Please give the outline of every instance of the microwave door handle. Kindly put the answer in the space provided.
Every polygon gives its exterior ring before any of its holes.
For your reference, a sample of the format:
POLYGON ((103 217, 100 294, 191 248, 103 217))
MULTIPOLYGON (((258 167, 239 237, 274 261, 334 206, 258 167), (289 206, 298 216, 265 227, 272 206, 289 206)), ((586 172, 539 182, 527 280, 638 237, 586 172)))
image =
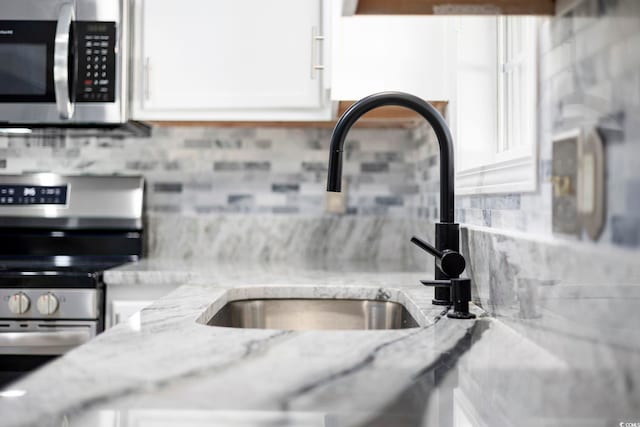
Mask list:
POLYGON ((54 65, 53 69, 54 85, 57 109, 61 118, 67 120, 73 116, 74 110, 74 105, 70 99, 69 76, 70 71, 69 54, 71 25, 74 18, 74 6, 70 3, 66 3, 61 6, 56 28, 54 51, 54 65))

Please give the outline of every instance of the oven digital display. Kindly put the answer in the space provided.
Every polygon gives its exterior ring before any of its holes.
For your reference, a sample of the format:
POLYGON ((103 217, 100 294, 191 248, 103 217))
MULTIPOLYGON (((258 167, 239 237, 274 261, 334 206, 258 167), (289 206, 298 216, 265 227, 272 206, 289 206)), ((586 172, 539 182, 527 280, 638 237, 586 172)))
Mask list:
POLYGON ((67 205, 68 186, 40 186, 18 185, 0 185, 0 205, 67 205))

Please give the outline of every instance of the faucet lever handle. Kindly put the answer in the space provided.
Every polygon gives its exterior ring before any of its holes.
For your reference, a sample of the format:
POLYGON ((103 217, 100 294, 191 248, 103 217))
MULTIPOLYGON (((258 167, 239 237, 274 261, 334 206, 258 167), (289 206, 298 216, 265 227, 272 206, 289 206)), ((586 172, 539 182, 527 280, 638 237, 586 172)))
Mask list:
POLYGON ((413 236, 410 241, 420 248, 437 258, 442 258, 443 254, 442 251, 439 250, 429 243, 423 240, 416 236, 413 236))
POLYGON ((448 287, 452 285, 450 280, 420 280, 420 283, 425 286, 444 286, 448 287))
POLYGON ((441 271, 449 277, 459 277, 461 273, 465 270, 466 264, 464 257, 458 252, 446 249, 441 251, 425 241, 415 236, 410 239, 412 243, 434 256, 437 260, 437 264, 441 271))

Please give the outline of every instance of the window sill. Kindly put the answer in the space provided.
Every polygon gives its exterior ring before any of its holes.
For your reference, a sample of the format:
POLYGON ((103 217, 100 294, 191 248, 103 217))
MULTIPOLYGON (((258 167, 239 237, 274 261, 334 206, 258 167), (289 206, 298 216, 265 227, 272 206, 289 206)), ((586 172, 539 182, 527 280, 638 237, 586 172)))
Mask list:
POLYGON ((461 171, 456 174, 456 195, 493 194, 521 192, 532 192, 537 190, 537 165, 536 156, 526 156, 461 171))

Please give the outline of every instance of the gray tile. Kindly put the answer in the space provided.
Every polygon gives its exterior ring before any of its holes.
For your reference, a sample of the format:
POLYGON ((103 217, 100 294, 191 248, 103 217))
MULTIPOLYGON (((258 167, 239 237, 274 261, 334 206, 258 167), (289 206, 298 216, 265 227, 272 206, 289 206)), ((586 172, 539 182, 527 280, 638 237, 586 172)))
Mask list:
POLYGON ((470 208, 477 209, 483 208, 485 203, 485 198, 482 196, 470 196, 469 198, 470 204, 469 202, 470 208))
POLYGON ((604 143, 607 144, 623 142, 625 139, 625 133, 626 111, 619 111, 614 113, 604 115, 598 119, 597 129, 604 143))
POLYGON ((540 160, 539 165, 539 179, 544 182, 548 182, 551 177, 551 169, 552 163, 550 159, 543 159, 545 160, 540 160))
POLYGON ((385 206, 403 206, 404 204, 404 200, 402 197, 396 196, 376 196, 374 200, 375 200, 376 205, 385 206))
POLYGON ((232 206, 234 205, 239 206, 248 206, 254 204, 254 196, 251 194, 229 194, 227 200, 228 204, 232 206))
POLYGON ((296 206, 274 206, 276 207, 272 207, 272 212, 275 214, 295 214, 299 213, 299 208, 296 206))
POLYGON ((598 71, 596 61, 597 63, 597 58, 591 57, 582 61, 576 65, 576 75, 579 83, 582 88, 594 86, 598 82, 602 76, 598 76, 597 71, 598 71))
POLYGON ((375 183, 375 177, 371 175, 357 175, 351 177, 351 183, 352 181, 355 185, 364 184, 371 184, 375 183))
POLYGON ((157 193, 181 193, 183 190, 183 184, 178 182, 157 182, 153 184, 153 191, 157 193))
POLYGON ((362 151, 361 142, 357 140, 349 139, 345 140, 344 149, 346 159, 351 159, 352 155, 358 155, 357 153, 361 151, 362 151))
POLYGON ((96 145, 98 148, 107 149, 107 148, 112 149, 124 149, 124 141, 119 139, 109 139, 101 138, 97 141, 96 145))
POLYGON ((253 142, 256 148, 262 150, 271 149, 273 145, 273 141, 268 139, 259 139, 253 142))
POLYGON ((401 162, 405 160, 404 153, 396 151, 394 152, 375 152, 374 157, 375 161, 380 162, 401 162))
POLYGON ((167 171, 176 171, 181 170, 181 165, 179 161, 175 160, 174 161, 170 161, 166 162, 163 163, 163 169, 167 171))
POLYGON ((271 169, 271 163, 266 161, 260 162, 256 161, 252 161, 250 162, 245 162, 243 166, 245 170, 250 171, 270 171, 271 169))
POLYGON ((150 210, 155 213, 172 214, 178 214, 182 212, 182 206, 180 205, 168 204, 156 204, 148 208, 150 210))
POLYGON ((249 205, 239 204, 235 204, 237 205, 233 205, 222 207, 220 208, 219 213, 226 214, 248 214, 253 212, 253 207, 249 205))
POLYGON ((184 146, 185 148, 194 149, 209 149, 213 147, 213 141, 212 141, 208 139, 185 139, 184 142, 184 146))
POLYGON ((328 164, 323 162, 308 162, 304 161, 301 163, 301 167, 302 171, 309 172, 326 172, 328 168, 328 164))
POLYGON ((471 200, 471 208, 497 210, 503 210, 507 209, 512 210, 516 210, 521 208, 521 194, 504 194, 506 195, 484 196, 474 196, 471 200))
POLYGON ((358 209, 358 213, 361 215, 378 216, 385 216, 388 212, 388 206, 360 206, 358 209))
POLYGON ((205 214, 209 215, 211 214, 220 213, 220 208, 219 206, 211 205, 195 205, 193 209, 198 214, 205 214))
POLYGON ((213 147, 220 149, 239 149, 243 147, 243 144, 241 140, 226 140, 216 139, 213 143, 213 147))
POLYGON ((597 6, 597 10, 598 16, 601 16, 615 13, 620 3, 620 0, 597 0, 596 2, 597 6))
POLYGON ((621 246, 632 247, 640 247, 640 218, 615 216, 611 218, 612 239, 613 243, 621 246))
POLYGON ((306 142, 306 148, 313 150, 321 150, 327 148, 328 148, 328 144, 323 143, 322 141, 316 140, 309 140, 307 141, 306 142))
MULTIPOLYGON (((624 126, 624 130, 625 140, 632 144, 640 144, 640 105, 626 109, 625 114, 630 118, 627 120, 625 120, 624 126)), ((637 95, 640 101, 640 85, 637 89, 638 92, 637 95)), ((631 147, 628 148, 631 150, 631 147)))
POLYGON ((521 194, 507 194, 500 196, 495 196, 488 198, 485 207, 491 209, 520 209, 521 203, 521 194))
POLYGON ((242 169, 242 166, 240 162, 224 161, 216 161, 218 162, 214 162, 213 169, 216 171, 238 171, 242 169))
POLYGON ((625 185, 626 205, 626 212, 633 213, 637 216, 640 216, 640 179, 633 179, 627 181, 625 185))
POLYGON ((489 227, 491 227, 492 223, 492 211, 487 209, 483 209, 482 212, 483 219, 484 223, 483 225, 489 227))
POLYGON ((133 160, 135 161, 127 161, 125 164, 125 169, 137 171, 150 171, 158 168, 159 162, 153 161, 133 160))
POLYGON ((389 171, 389 163, 383 162, 365 162, 367 163, 362 163, 360 168, 361 172, 366 173, 380 173, 389 171))
POLYGON ((389 188, 391 193, 396 194, 401 194, 408 195, 417 194, 421 191, 418 184, 403 184, 401 185, 390 185, 389 188))
POLYGON ((213 183, 211 182, 200 182, 190 181, 192 182, 188 182, 184 183, 183 189, 186 191, 209 192, 213 190, 213 183))
POLYGON ((271 187, 273 192, 280 193, 284 193, 299 192, 300 188, 300 184, 298 183, 274 183, 271 187))

